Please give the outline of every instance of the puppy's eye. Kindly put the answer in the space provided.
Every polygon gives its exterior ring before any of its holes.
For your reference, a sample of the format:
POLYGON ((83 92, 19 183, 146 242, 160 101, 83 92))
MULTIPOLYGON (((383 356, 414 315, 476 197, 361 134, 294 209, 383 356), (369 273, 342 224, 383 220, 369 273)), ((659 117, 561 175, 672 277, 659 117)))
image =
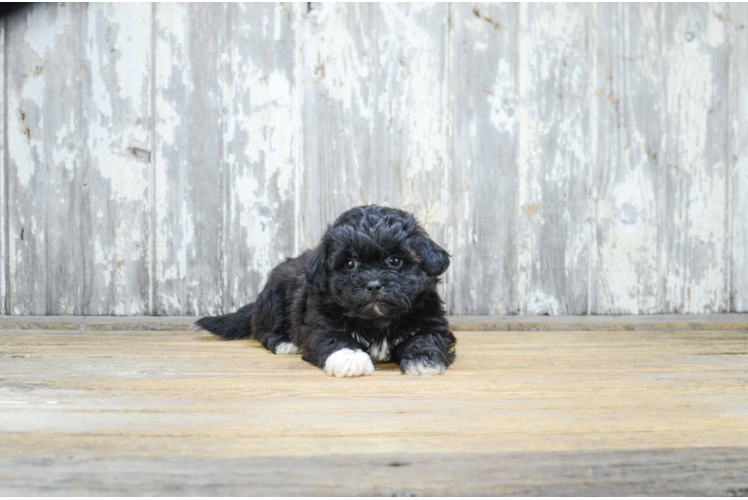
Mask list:
POLYGON ((402 259, 398 257, 392 257, 388 259, 388 265, 390 268, 397 269, 401 267, 402 265, 402 259))
POLYGON ((348 259, 350 260, 346 261, 344 265, 346 270, 352 270, 356 268, 357 266, 357 262, 353 259, 348 259))

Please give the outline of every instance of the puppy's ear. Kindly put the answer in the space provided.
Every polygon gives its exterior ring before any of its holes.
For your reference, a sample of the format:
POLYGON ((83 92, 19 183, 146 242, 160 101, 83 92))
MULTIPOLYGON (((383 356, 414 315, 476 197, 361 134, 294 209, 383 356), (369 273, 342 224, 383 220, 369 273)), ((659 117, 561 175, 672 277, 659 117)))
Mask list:
POLYGON ((327 283, 328 273, 326 267, 327 252, 325 243, 321 243, 315 250, 305 265, 304 272, 305 279, 308 285, 316 292, 320 292, 327 289, 327 283))
POLYGON ((426 271, 429 275, 436 276, 443 274, 448 268, 450 264, 449 253, 428 237, 426 233, 421 231, 416 236, 414 247, 426 271))

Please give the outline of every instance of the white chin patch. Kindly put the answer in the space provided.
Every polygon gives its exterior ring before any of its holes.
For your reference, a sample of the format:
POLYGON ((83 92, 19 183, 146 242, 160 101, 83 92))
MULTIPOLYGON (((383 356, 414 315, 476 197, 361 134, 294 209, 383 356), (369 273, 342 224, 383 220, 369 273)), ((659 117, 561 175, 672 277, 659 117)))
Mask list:
POLYGON ((278 344, 275 348, 275 354, 281 355, 292 354, 297 354, 301 351, 297 346, 290 342, 283 342, 278 344))
POLYGON ((352 377, 356 376, 369 375, 374 372, 374 367, 372 362, 370 356, 361 350, 341 349, 330 355, 325 362, 323 370, 330 376, 343 377, 352 377))
POLYGON ((412 362, 407 364, 404 369, 404 373, 408 375, 439 375, 444 373, 446 368, 443 364, 427 364, 420 362, 412 362))

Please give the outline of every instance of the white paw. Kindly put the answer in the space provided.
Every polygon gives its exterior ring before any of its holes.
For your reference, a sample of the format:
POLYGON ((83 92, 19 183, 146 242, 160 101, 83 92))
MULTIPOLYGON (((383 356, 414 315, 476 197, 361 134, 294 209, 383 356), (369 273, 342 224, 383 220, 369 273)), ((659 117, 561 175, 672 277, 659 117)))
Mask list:
POLYGON ((290 342, 283 342, 276 345, 274 353, 280 355, 293 354, 297 354, 301 351, 297 346, 290 342))
POLYGON ((199 331, 204 330, 203 327, 202 327, 196 323, 194 323, 187 329, 190 331, 199 331))
POLYGON ((403 371, 407 375, 439 375, 445 373, 446 367, 442 364, 428 364, 421 362, 409 362, 405 364, 403 371))
POLYGON ((349 377, 365 375, 369 375, 374 372, 374 367, 372 362, 370 356, 361 350, 341 349, 330 355, 325 362, 323 370, 330 376, 345 377, 349 377))

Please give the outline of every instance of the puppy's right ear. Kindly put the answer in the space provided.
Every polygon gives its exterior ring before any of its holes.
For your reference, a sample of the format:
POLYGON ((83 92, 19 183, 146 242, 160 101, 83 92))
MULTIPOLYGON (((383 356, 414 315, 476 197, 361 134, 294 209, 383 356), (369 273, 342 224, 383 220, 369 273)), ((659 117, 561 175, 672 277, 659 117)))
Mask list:
POLYGON ((325 291, 327 288, 327 283, 328 273, 326 267, 327 252, 325 243, 321 243, 315 250, 307 262, 304 269, 304 274, 307 284, 311 287, 313 291, 318 292, 325 291))

